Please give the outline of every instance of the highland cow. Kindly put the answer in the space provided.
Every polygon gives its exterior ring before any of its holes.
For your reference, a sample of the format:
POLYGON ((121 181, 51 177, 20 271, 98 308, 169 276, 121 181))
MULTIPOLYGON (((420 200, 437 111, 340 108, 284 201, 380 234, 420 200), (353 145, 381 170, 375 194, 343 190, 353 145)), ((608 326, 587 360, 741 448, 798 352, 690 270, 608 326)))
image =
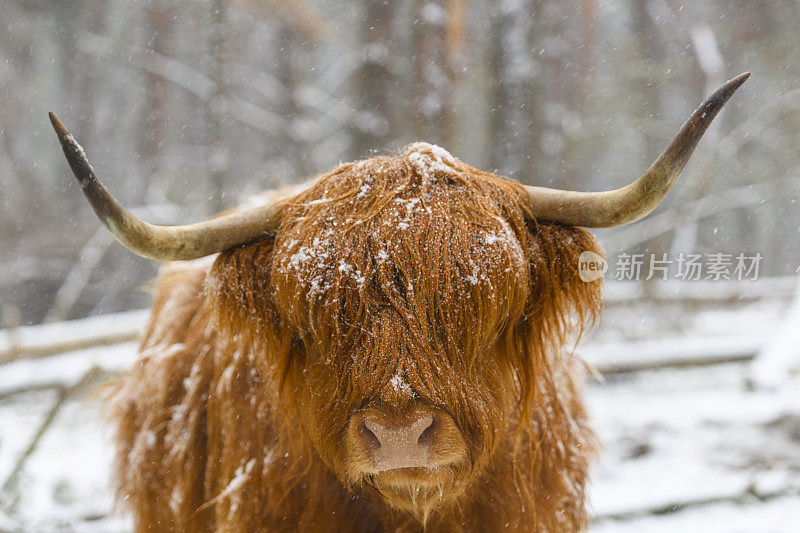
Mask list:
POLYGON ((97 179, 81 148, 53 114, 51 118, 71 167, 97 214, 121 242, 139 254, 171 262, 162 268, 138 363, 105 391, 116 428, 118 500, 133 512, 137 531, 523 531, 575 531, 587 525, 586 474, 596 448, 580 393, 580 363, 562 350, 599 314, 601 281, 583 282, 577 272, 582 251, 602 252, 586 227, 616 226, 639 219, 654 209, 674 182, 712 118, 747 77, 745 73, 720 88, 692 116, 662 155, 640 179, 623 189, 601 193, 582 193, 524 186, 466 165, 437 146, 418 142, 395 155, 342 164, 300 190, 190 226, 160 227, 140 222, 115 201, 97 179))

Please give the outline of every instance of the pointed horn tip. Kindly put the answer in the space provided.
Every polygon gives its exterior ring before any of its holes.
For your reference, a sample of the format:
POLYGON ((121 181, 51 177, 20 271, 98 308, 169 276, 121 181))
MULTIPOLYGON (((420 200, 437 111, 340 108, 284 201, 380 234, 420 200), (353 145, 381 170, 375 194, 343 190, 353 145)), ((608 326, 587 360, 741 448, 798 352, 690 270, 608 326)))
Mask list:
POLYGON ((69 131, 66 129, 57 116, 54 111, 49 111, 48 115, 53 128, 57 135, 60 140, 65 139, 69 135, 69 131))
POLYGON ((740 86, 744 84, 750 76, 750 72, 745 72, 730 79, 717 89, 710 99, 719 98, 721 99, 723 103, 737 91, 740 86))
POLYGON ((716 115, 719 110, 725 105, 732 96, 750 76, 750 72, 745 72, 732 78, 716 89, 695 111, 689 121, 698 124, 704 124, 702 131, 704 132, 706 127, 716 115))
POLYGON ((735 88, 737 88, 740 86, 750 77, 751 73, 748 71, 742 73, 728 81, 726 84, 735 88))

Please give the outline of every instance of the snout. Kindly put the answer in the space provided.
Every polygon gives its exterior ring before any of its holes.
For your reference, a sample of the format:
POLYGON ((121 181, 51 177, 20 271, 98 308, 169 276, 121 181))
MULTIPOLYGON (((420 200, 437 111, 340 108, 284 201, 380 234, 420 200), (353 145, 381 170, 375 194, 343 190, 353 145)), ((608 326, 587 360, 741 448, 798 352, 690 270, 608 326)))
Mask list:
POLYGON ((351 456, 361 457, 361 470, 374 473, 403 469, 435 469, 458 462, 466 457, 466 447, 465 442, 451 416, 441 409, 422 407, 409 412, 400 414, 385 408, 368 408, 354 416, 350 422, 350 438, 351 456))
POLYGON ((432 468, 436 462, 432 460, 432 445, 437 437, 438 430, 441 425, 438 415, 432 414, 426 414, 418 418, 393 424, 389 423, 377 417, 365 417, 360 424, 359 433, 371 457, 376 472, 395 469, 417 467, 432 468))

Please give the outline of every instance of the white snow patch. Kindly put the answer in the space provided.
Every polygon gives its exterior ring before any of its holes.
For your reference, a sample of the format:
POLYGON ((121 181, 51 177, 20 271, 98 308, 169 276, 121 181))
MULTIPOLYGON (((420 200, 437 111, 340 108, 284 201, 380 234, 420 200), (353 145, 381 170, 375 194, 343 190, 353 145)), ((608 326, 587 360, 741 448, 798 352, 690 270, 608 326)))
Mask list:
POLYGON ((413 394, 413 391, 410 385, 406 380, 402 372, 399 372, 389 381, 396 392, 408 394, 413 394))
POLYGON ((800 283, 796 290, 795 299, 785 318, 765 345, 751 365, 754 383, 761 387, 770 388, 775 388, 792 376, 800 373, 800 319, 800 283))
MULTIPOLYGON (((206 505, 218 502, 225 498, 232 497, 240 490, 249 477, 257 462, 255 458, 251 458, 245 465, 238 467, 234 473, 234 476, 223 491, 219 493, 216 497, 209 501, 206 505)), ((239 498, 232 498, 229 513, 229 519, 238 508, 239 498)))
POLYGON ((424 5, 420 11, 420 18, 426 23, 434 25, 445 25, 447 20, 447 13, 443 7, 433 2, 429 2, 424 5))
POLYGON ((365 197, 368 194, 372 187, 373 179, 372 175, 368 174, 362 177, 362 184, 360 188, 359 192, 356 197, 358 199, 365 197))
POLYGON ((216 497, 219 498, 224 497, 235 491, 239 490, 249 476, 252 470, 256 464, 256 460, 253 458, 248 461, 245 465, 241 466, 235 471, 233 479, 228 484, 224 490, 216 497))
POLYGON ((448 151, 436 145, 423 142, 417 142, 410 145, 406 152, 406 157, 415 169, 425 178, 432 181, 436 173, 451 174, 457 172, 455 168, 456 160, 448 151))
POLYGON ((484 236, 485 244, 490 245, 494 244, 500 240, 500 237, 493 233, 489 233, 484 236))

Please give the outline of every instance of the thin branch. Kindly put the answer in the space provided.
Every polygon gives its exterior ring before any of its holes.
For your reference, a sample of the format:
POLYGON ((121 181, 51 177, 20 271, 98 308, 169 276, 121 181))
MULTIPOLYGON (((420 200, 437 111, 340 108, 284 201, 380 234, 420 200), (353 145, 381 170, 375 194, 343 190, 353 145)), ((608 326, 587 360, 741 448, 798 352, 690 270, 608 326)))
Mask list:
MULTIPOLYGON (((160 77, 204 101, 211 99, 217 91, 216 84, 204 74, 175 59, 148 49, 134 46, 126 48, 126 60, 112 53, 114 43, 111 39, 85 32, 77 42, 77 49, 83 53, 118 63, 128 67, 143 70, 160 77)), ((224 111, 234 120, 267 135, 292 135, 283 117, 269 111, 238 97, 229 97, 230 107, 224 111)))
POLYGON ((91 278, 91 274, 100 262, 113 241, 105 227, 99 227, 80 251, 78 258, 68 273, 56 294, 53 304, 44 318, 42 322, 53 322, 65 320, 91 278))
POLYGON ((35 434, 24 451, 17 460, 14 467, 0 489, 0 494, 10 495, 5 505, 11 508, 15 506, 19 499, 18 486, 19 478, 27 462, 36 450, 41 441, 52 425, 63 406, 73 393, 91 382, 96 378, 107 379, 104 373, 98 373, 97 367, 92 367, 85 372, 81 379, 69 386, 60 385, 55 388, 57 395, 56 400, 39 426, 35 434))
MULTIPOLYGON (((626 229, 620 229, 609 239, 606 247, 609 255, 640 245, 658 236, 673 230, 682 224, 699 220, 729 210, 759 206, 769 200, 777 200, 785 198, 785 193, 775 190, 775 182, 770 182, 762 184, 743 186, 712 194, 687 203, 682 209, 672 209, 649 217, 645 222, 626 229), (687 213, 691 213, 691 217, 687 219, 687 213)), ((792 177, 779 181, 800 186, 800 177, 792 177)))
POLYGON ((98 346, 118 344, 135 340, 139 335, 148 314, 148 310, 138 310, 65 322, 59 328, 59 334, 52 334, 54 325, 23 326, 10 330, 0 330, 0 365, 19 359, 31 359, 98 346), (90 329, 86 330, 87 323, 90 329))
POLYGON ((19 499, 18 486, 19 477, 27 461, 32 454, 60 411, 67 396, 68 389, 62 386, 57 388, 58 394, 56 400, 44 419, 23 453, 20 456, 11 472, 3 484, 0 492, 9 496, 8 506, 13 508, 19 499))

